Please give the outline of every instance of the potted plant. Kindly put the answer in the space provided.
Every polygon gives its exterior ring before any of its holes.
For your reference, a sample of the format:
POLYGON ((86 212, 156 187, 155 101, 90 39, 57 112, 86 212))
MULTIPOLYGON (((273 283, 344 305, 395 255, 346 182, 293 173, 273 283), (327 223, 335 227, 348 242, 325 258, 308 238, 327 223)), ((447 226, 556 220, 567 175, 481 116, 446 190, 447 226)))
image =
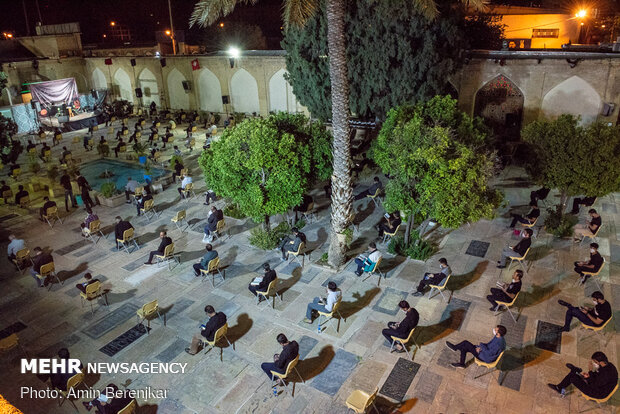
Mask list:
POLYGON ((100 204, 104 206, 111 207, 116 207, 121 205, 125 203, 125 195, 116 188, 116 184, 113 182, 107 182, 102 184, 98 193, 97 198, 100 204))

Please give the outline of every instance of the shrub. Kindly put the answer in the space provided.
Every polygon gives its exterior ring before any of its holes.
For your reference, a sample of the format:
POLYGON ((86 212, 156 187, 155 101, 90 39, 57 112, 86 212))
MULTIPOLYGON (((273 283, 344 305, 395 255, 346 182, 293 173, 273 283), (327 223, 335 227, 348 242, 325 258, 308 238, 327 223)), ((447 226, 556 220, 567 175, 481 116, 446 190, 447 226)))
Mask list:
POLYGON ((405 245, 403 237, 399 236, 392 237, 388 245, 387 249, 389 253, 407 256, 413 259, 424 261, 431 257, 435 253, 436 249, 433 244, 425 240, 421 239, 417 232, 412 232, 410 239, 409 244, 405 245))
POLYGON ((182 157, 177 155, 173 155, 170 159, 170 168, 174 168, 176 160, 177 161, 182 165, 183 165, 183 161, 182 157))
POLYGON ((106 198, 109 198, 113 196, 118 193, 115 183, 111 182, 106 182, 101 185, 100 190, 101 195, 106 198))
POLYGON ((566 214, 562 215, 558 210, 552 209, 547 209, 548 214, 544 222, 545 226, 545 230, 549 233, 561 238, 571 236, 573 231, 573 227, 577 222, 578 220, 576 216, 566 214))
POLYGON ((242 219, 246 217, 240 209, 237 203, 230 203, 225 206, 223 210, 224 215, 238 219, 242 219))
POLYGON ((271 230, 267 231, 262 226, 258 226, 250 230, 249 242, 254 246, 264 250, 271 250, 277 247, 280 241, 289 234, 291 228, 289 224, 285 222, 281 222, 271 230))
POLYGON ((343 233, 345 236, 345 243, 348 248, 351 244, 353 239, 353 230, 352 228, 348 228, 344 230, 343 233))
POLYGON ((328 261, 328 253, 326 252, 322 254, 318 261, 318 263, 322 264, 326 264, 328 261))

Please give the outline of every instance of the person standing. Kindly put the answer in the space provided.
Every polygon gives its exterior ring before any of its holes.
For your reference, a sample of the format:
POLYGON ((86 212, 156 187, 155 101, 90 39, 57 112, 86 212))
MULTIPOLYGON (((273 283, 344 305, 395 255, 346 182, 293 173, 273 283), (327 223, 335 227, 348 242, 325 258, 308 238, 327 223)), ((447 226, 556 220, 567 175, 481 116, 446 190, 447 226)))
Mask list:
POLYGON ((76 174, 77 179, 77 183, 80 189, 82 201, 83 201, 86 208, 91 208, 96 204, 92 200, 89 193, 92 189, 86 178, 81 175, 80 171, 77 171, 76 174))
POLYGON ((60 185, 64 188, 65 206, 67 212, 69 212, 68 202, 69 198, 71 200, 72 208, 77 208, 76 202, 74 196, 70 177, 66 169, 60 180, 60 185))

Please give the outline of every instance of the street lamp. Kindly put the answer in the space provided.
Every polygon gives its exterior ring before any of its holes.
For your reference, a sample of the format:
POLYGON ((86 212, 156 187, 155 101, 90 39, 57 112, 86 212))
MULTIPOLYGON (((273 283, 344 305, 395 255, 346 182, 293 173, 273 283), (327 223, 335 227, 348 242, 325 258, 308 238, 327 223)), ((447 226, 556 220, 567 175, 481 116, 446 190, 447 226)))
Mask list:
POLYGON ((231 69, 234 68, 235 63, 235 59, 239 57, 240 55, 240 50, 236 47, 232 46, 228 49, 229 61, 231 69))
POLYGON ((115 21, 111 21, 110 24, 110 26, 114 27, 116 25, 115 21))
POLYGON ((581 9, 576 13, 576 17, 582 19, 586 17, 587 15, 587 10, 583 9, 581 9))
POLYGON ((171 31, 170 30, 166 30, 165 33, 168 37, 169 36, 171 35, 171 31))

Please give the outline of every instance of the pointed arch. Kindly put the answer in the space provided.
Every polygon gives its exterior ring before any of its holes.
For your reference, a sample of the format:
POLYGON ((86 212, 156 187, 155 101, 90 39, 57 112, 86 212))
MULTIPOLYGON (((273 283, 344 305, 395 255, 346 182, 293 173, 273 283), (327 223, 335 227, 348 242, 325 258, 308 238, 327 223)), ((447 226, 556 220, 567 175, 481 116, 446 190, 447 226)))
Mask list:
POLYGON ((213 72, 206 68, 203 68, 198 78, 199 105, 201 110, 213 112, 223 112, 223 108, 221 96, 222 96, 221 85, 219 80, 213 72))
POLYGON ((80 93, 87 93, 89 89, 88 84, 86 78, 83 74, 76 72, 74 72, 69 75, 75 79, 79 94, 80 93))
POLYGON ((105 75, 101 69, 97 68, 95 68, 92 73, 92 84, 94 89, 106 89, 108 88, 107 81, 105 75))
POLYGON ((543 98, 541 108, 541 117, 549 118, 553 119, 562 114, 570 114, 581 117, 580 124, 589 124, 596 120, 601 109, 602 101, 600 96, 596 90, 587 82, 578 76, 572 76, 552 88, 543 98))
POLYGON ((258 86, 256 80, 249 72, 244 69, 239 69, 233 76, 231 80, 231 99, 234 112, 254 113, 252 112, 260 113, 258 86))
POLYGON ((503 74, 500 74, 482 86, 476 93, 475 100, 474 115, 484 118, 488 125, 492 127, 495 134, 502 137, 505 140, 518 140, 523 114, 524 96, 519 87, 503 74))
POLYGON ((120 67, 115 73, 113 77, 113 82, 118 88, 118 90, 114 91, 120 99, 126 100, 132 103, 134 102, 133 97, 133 92, 132 87, 131 80, 128 74, 120 67))
POLYGON ((297 101, 295 95, 293 94, 292 87, 285 78, 286 70, 284 69, 280 69, 269 79, 269 110, 275 112, 279 111, 292 112, 297 112, 297 101))
POLYGON ((186 80, 185 76, 177 69, 173 68, 170 72, 167 77, 167 85, 170 104, 170 108, 175 109, 189 109, 189 97, 185 90, 184 90, 182 82, 186 80))
POLYGON ((140 73, 138 77, 138 87, 141 88, 143 95, 143 106, 149 106, 154 101, 159 108, 161 106, 159 92, 159 88, 157 80, 155 76, 148 68, 144 68, 140 73))

